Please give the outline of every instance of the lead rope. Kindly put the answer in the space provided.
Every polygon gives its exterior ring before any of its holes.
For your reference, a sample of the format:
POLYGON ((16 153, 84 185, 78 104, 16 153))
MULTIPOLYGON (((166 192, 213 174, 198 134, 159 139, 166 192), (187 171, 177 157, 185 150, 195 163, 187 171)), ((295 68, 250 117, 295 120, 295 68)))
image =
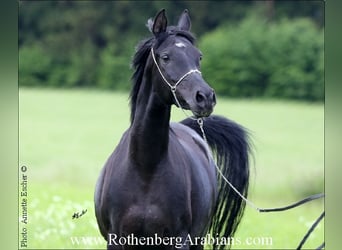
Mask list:
MULTIPOLYGON (((216 163, 215 166, 217 170, 220 175, 224 180, 240 197, 242 199, 251 207, 257 211, 260 212, 271 212, 284 211, 298 206, 306 203, 310 201, 324 197, 325 195, 324 193, 316 194, 310 196, 304 199, 290 205, 278 208, 261 208, 256 205, 251 201, 249 200, 238 191, 234 186, 223 174, 220 168, 219 168, 216 163)), ((209 145, 207 140, 203 126, 203 118, 198 118, 197 121, 198 124, 202 133, 204 141, 209 145)))
MULTIPOLYGON (((160 68, 157 62, 155 57, 153 48, 151 48, 151 54, 154 62, 161 76, 165 83, 169 86, 177 105, 182 111, 187 118, 197 121, 201 131, 203 139, 209 147, 209 146, 204 129, 204 121, 202 117, 195 118, 187 114, 181 105, 176 95, 176 89, 179 84, 189 75, 193 73, 197 73, 202 74, 198 69, 193 69, 186 73, 173 85, 167 81, 160 68)), ((321 198, 325 196, 323 193, 312 195, 304 199, 290 205, 278 208, 270 208, 268 209, 259 207, 249 200, 238 191, 234 186, 223 174, 220 168, 215 163, 215 166, 222 179, 239 195, 241 199, 245 201, 248 205, 254 209, 259 212, 271 212, 284 211, 298 206, 313 200, 321 198)))
MULTIPOLYGON (((251 207, 257 211, 261 213, 262 212, 276 212, 288 210, 296 207, 311 201, 324 197, 325 195, 324 193, 316 194, 312 195, 301 200, 297 202, 287 206, 276 208, 261 208, 257 206, 240 193, 234 186, 224 175, 221 170, 215 162, 215 166, 222 179, 233 189, 235 193, 239 195, 242 200, 251 207)), ((312 225, 303 238, 300 242, 296 250, 300 250, 303 246, 309 237, 312 232, 313 232, 325 215, 324 211, 316 220, 312 225)), ((204 141, 209 145, 207 140, 203 126, 204 124, 203 118, 199 118, 195 119, 191 117, 194 120, 196 120, 200 128, 204 141)), ((315 248, 318 250, 323 249, 325 245, 324 241, 318 248, 315 248)), ((181 106, 179 107, 183 110, 181 106)))
MULTIPOLYGON (((261 213, 262 212, 276 212, 288 210, 304 204, 311 201, 324 197, 326 195, 323 193, 315 194, 305 198, 297 202, 287 206, 276 208, 261 208, 256 205, 251 201, 249 200, 238 191, 234 186, 224 175, 221 170, 215 162, 215 166, 222 179, 233 189, 235 193, 239 195, 242 200, 251 207, 257 211, 261 213)), ((323 212, 316 220, 312 225, 303 238, 300 242, 296 250, 300 250, 303 246, 309 237, 310 235, 315 229, 318 225, 321 220, 325 217, 325 212, 323 212)), ((197 119, 190 117, 191 119, 196 120, 199 126, 204 140, 208 146, 209 146, 205 133, 203 126, 204 124, 203 118, 197 118, 197 119)), ((324 241, 318 248, 315 248, 318 250, 323 249, 325 245, 324 241)), ((178 106, 184 111, 182 112, 186 114, 181 106, 178 106)), ((178 99, 175 96, 176 100, 178 99)))

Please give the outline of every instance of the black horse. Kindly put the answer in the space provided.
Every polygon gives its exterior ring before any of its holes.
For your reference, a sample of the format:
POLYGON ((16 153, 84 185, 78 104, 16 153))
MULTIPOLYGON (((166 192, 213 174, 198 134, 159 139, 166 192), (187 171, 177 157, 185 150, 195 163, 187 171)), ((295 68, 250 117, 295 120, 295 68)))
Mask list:
POLYGON ((133 61, 134 73, 131 94, 131 124, 102 170, 98 179, 95 192, 95 212, 100 231, 106 240, 108 249, 203 249, 205 243, 212 245, 214 249, 223 248, 227 241, 222 244, 222 236, 226 240, 234 234, 242 216, 245 204, 241 199, 218 174, 216 165, 242 195, 247 196, 249 175, 248 159, 249 149, 247 134, 244 129, 234 122, 219 116, 210 116, 216 103, 215 93, 202 78, 200 70, 201 53, 194 45, 195 40, 190 31, 190 18, 186 9, 181 16, 177 26, 168 26, 164 9, 158 13, 153 21, 149 19, 148 26, 154 36, 139 43, 133 61), (170 123, 170 113, 172 104, 191 111, 196 118, 203 117, 203 129, 207 137, 204 141, 201 128, 195 119, 188 118, 179 123, 170 123))

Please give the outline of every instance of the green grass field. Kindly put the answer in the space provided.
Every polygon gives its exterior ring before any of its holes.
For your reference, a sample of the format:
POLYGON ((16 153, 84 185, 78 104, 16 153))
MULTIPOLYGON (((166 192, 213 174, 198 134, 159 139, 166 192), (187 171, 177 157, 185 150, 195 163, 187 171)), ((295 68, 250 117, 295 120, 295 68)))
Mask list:
MULTIPOLYGON (((110 153, 112 152, 129 123, 129 107, 128 94, 90 90, 59 90, 19 88, 19 164, 27 166, 28 210, 28 219, 27 232, 29 249, 49 248, 58 249, 105 249, 105 242, 100 239, 93 208, 93 198, 94 186, 99 172, 110 153), (72 219, 72 214, 87 210, 83 216, 77 219, 72 219), (77 242, 70 237, 90 237, 77 242)), ((249 198, 257 205, 263 207, 273 207, 287 205, 311 194, 323 192, 324 186, 324 106, 320 103, 304 103, 288 101, 245 99, 219 99, 214 113, 228 117, 248 128, 252 136, 254 147, 254 159, 251 170, 250 193, 249 198)), ((324 209, 324 201, 317 201, 286 212, 261 214, 248 207, 244 217, 235 236, 240 241, 232 249, 291 249, 295 248, 313 222, 324 209)), ((309 239, 304 248, 314 248, 321 244, 324 239, 324 225, 322 222, 309 239)), ((184 118, 184 114, 174 107, 171 120, 178 121, 184 118)), ((25 225, 19 222, 19 234, 25 225)))

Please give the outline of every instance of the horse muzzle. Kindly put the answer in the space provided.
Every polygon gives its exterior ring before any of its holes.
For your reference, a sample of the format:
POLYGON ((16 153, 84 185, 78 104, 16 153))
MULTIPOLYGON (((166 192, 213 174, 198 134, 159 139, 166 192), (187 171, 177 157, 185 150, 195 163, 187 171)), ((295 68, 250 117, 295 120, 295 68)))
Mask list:
POLYGON ((215 93, 213 89, 209 88, 208 90, 204 91, 205 90, 200 90, 196 91, 194 98, 193 97, 194 100, 190 106, 190 109, 195 116, 198 117, 208 117, 213 111, 214 107, 216 104, 216 97, 215 93))

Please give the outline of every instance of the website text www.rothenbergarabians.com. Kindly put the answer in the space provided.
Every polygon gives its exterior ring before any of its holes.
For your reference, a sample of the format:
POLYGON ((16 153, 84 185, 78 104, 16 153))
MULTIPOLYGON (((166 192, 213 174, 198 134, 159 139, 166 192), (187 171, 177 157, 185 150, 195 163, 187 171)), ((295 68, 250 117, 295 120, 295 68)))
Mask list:
MULTIPOLYGON (((108 244, 113 246, 163 246, 173 246, 178 249, 186 245, 202 245, 208 247, 212 245, 237 246, 251 247, 252 246, 260 246, 258 247, 268 246, 268 247, 273 245, 273 238, 268 236, 248 237, 244 238, 234 237, 214 237, 209 234, 203 237, 192 237, 188 234, 187 237, 161 237, 156 234, 154 236, 144 237, 138 237, 133 234, 129 234, 128 236, 119 236, 115 234, 108 234, 108 240, 109 238, 108 244)), ((84 246, 94 246, 103 245, 104 241, 102 237, 92 236, 77 236, 69 238, 73 245, 84 246)))

